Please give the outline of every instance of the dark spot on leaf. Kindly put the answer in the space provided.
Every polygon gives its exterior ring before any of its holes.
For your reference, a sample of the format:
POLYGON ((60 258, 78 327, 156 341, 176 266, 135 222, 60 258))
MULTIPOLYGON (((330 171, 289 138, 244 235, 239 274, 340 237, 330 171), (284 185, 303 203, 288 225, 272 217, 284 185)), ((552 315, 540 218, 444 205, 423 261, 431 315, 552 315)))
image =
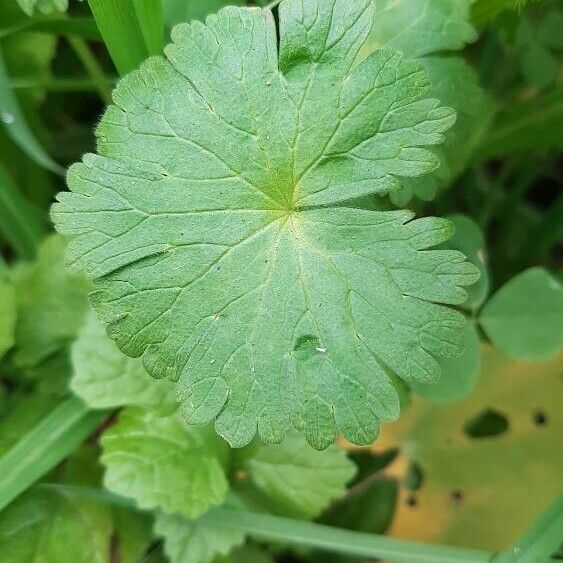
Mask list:
POLYGON ((462 502, 464 498, 464 496, 463 491, 462 491, 458 489, 452 491, 450 496, 452 501, 458 504, 462 502))
POLYGON ((545 426, 548 422, 548 418, 545 412, 541 410, 537 409, 533 414, 533 421, 536 426, 545 426))
POLYGON ((404 483, 405 487, 412 491, 416 491, 421 487, 424 480, 424 474, 422 469, 417 462, 412 462, 409 467, 407 475, 405 476, 404 483))
POLYGON ((509 427, 509 422, 507 417, 502 413, 493 409, 486 409, 468 421, 464 427, 464 431, 466 435, 472 438, 481 438, 492 437, 500 435, 507 431, 509 427))
POLYGON ((415 494, 411 494, 407 497, 406 502, 407 506, 415 508, 418 504, 418 500, 415 494))

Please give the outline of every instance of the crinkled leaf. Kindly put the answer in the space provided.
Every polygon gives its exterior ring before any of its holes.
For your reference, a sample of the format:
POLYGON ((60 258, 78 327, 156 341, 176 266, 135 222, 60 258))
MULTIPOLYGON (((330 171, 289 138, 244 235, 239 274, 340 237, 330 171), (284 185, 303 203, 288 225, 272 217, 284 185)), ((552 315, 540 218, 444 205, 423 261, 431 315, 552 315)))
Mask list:
POLYGON ((16 290, 17 314, 15 363, 23 367, 30 367, 36 365, 52 354, 65 347, 75 336, 83 321, 87 306, 87 293, 90 286, 84 277, 68 271, 63 262, 65 243, 62 237, 52 236, 47 239, 39 249, 36 263, 22 265, 13 272, 14 283, 16 290))
POLYGON ((554 356, 563 346, 563 283, 544 269, 535 267, 527 270, 513 278, 497 291, 484 307, 479 319, 482 326, 494 345, 513 358, 523 360, 545 360, 554 356))
POLYGON ((365 47, 370 51, 375 48, 387 47, 397 49, 409 56, 418 57, 448 50, 459 50, 478 36, 470 21, 470 10, 471 0, 373 0, 375 7, 374 24, 365 47))
POLYGON ((141 355, 150 374, 176 380, 186 422, 202 424, 216 419, 216 431, 236 447, 249 443, 257 431, 268 443, 282 440, 291 423, 304 428, 309 444, 321 449, 333 442, 337 428, 352 442, 366 444, 376 439, 378 420, 398 417, 398 397, 387 370, 409 380, 432 381, 440 376, 436 357, 461 353, 464 318, 442 304, 459 304, 467 298, 461 286, 473 283, 478 275, 459 252, 425 250, 447 239, 452 232, 448 222, 432 218, 413 221, 411 212, 384 213, 330 206, 344 199, 398 187, 398 176, 417 176, 435 169, 439 159, 424 146, 440 143, 455 115, 427 97, 428 85, 423 66, 392 51, 378 50, 356 67, 351 67, 372 23, 369 0, 285 0, 280 5, 280 50, 277 58, 276 29, 271 11, 229 7, 201 22, 177 26, 165 58, 152 58, 121 82, 97 131, 100 156, 90 155, 68 172, 72 193, 61 193, 51 213, 60 231, 73 236, 68 255, 69 262, 96 280, 92 301, 120 348, 133 357, 141 355))
POLYGON ((252 480, 257 487, 268 497, 268 507, 279 514, 292 517, 313 518, 333 500, 343 495, 346 490, 346 484, 354 477, 355 465, 347 457, 345 451, 333 445, 321 453, 311 449, 301 434, 292 431, 281 444, 271 444, 255 443, 240 453, 239 466, 245 477, 252 480))
POLYGON ((37 13, 44 15, 50 15, 59 12, 65 12, 68 8, 68 0, 17 0, 20 7, 28 16, 32 16, 37 13))
POLYGON ((12 284, 5 280, 0 280, 0 358, 14 345, 15 339, 14 335, 16 322, 16 315, 15 292, 12 284))
POLYGON ((139 507, 145 509, 159 508, 166 513, 178 512, 191 518, 197 517, 210 507, 222 503, 228 490, 228 485, 223 465, 228 451, 227 446, 209 428, 197 427, 185 428, 176 414, 163 417, 151 411, 131 407, 122 411, 118 422, 104 433, 101 440, 103 448, 102 462, 106 468, 104 483, 108 489, 118 494, 135 499, 139 507))
POLYGON ((140 359, 135 359, 125 356, 107 335, 104 327, 98 320, 94 312, 90 310, 86 321, 72 347, 73 375, 70 388, 92 408, 111 408, 130 405, 153 407, 165 412, 174 410, 175 404, 174 385, 166 380, 156 380, 148 375, 140 359))
POLYGON ((429 401, 436 404, 443 404, 457 401, 469 395, 475 388, 481 369, 481 347, 479 335, 474 323, 468 323, 466 328, 465 349, 462 355, 456 358, 444 358, 439 361, 442 375, 439 381, 434 385, 422 385, 415 383, 411 383, 411 389, 429 401))
POLYGON ((217 555, 227 555, 233 547, 241 544, 244 540, 244 534, 240 531, 223 528, 210 522, 199 520, 189 520, 178 515, 160 514, 156 517, 155 528, 155 533, 164 538, 164 550, 171 563, 211 563, 217 555))

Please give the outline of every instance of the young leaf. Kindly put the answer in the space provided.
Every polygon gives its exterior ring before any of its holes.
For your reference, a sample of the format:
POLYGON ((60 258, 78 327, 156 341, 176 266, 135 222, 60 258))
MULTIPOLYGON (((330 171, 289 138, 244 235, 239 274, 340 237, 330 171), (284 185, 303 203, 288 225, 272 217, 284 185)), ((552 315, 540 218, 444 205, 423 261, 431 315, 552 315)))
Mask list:
POLYGON ((217 555, 227 555, 232 548, 244 542, 244 532, 237 530, 233 530, 209 523, 196 520, 192 521, 177 515, 172 515, 160 513, 156 518, 155 527, 155 533, 164 538, 164 551, 172 563, 212 563, 217 555))
POLYGON ((433 404, 445 404, 457 401, 469 395, 475 388, 481 369, 481 345, 479 335, 473 322, 466 325, 465 349, 462 355, 456 358, 444 358, 439 361, 442 374, 440 380, 434 385, 422 385, 413 382, 410 388, 433 404))
POLYGON ((345 451, 333 445, 321 453, 310 448, 301 434, 292 431, 281 444, 268 444, 256 443, 241 451, 240 468, 269 499, 268 505, 279 515, 302 518, 313 518, 334 499, 343 495, 346 489, 346 485, 354 476, 355 466, 346 456, 345 451), (296 490, 300 491, 298 495, 294 494, 296 490))
POLYGON ((14 336, 16 320, 15 293, 12 284, 5 280, 0 278, 0 359, 13 345, 15 340, 14 336))
POLYGON ((477 35, 470 21, 470 10, 471 0, 373 0, 376 8, 373 28, 369 36, 366 46, 370 51, 375 48, 387 47, 399 50, 409 56, 418 57, 448 50, 458 50, 476 39, 477 35))
POLYGON ((152 407, 172 411, 175 407, 174 387, 172 382, 156 380, 148 375, 139 359, 133 359, 124 355, 107 335, 104 327, 97 319, 93 311, 90 311, 85 324, 79 332, 78 337, 72 346, 73 377, 71 381, 71 389, 92 408, 112 408, 129 405, 152 407))
POLYGON ((225 498, 228 486, 223 465, 228 448, 209 428, 193 427, 186 430, 176 414, 161 418, 152 411, 129 407, 121 413, 118 423, 107 430, 102 437, 103 454, 101 460, 106 468, 104 483, 109 490, 121 495, 134 498, 140 508, 147 509, 159 508, 165 512, 172 513, 177 512, 191 518, 199 516, 211 506, 221 504, 225 498))
POLYGON ((68 173, 73 193, 60 193, 51 214, 60 232, 75 236, 68 252, 69 263, 97 281, 92 301, 120 348, 131 356, 141 356, 150 374, 177 380, 185 421, 202 425, 216 419, 216 430, 234 446, 249 444, 256 432, 267 442, 281 442, 292 422, 305 430, 308 442, 320 450, 334 441, 337 428, 353 443, 368 444, 377 436, 378 420, 397 418, 400 406, 388 369, 407 380, 432 381, 440 376, 436 357, 461 353, 464 319, 458 312, 439 304, 462 304, 467 294, 460 286, 473 284, 479 274, 459 252, 426 250, 453 234, 448 222, 433 218, 412 221, 412 212, 374 212, 336 206, 337 202, 368 193, 385 193, 399 184, 398 176, 417 176, 433 170, 439 161, 425 146, 439 143, 455 118, 453 112, 426 97, 428 86, 422 65, 387 50, 376 51, 356 67, 351 67, 372 23, 369 0, 284 1, 280 5, 280 52, 277 60, 276 28, 270 10, 227 8, 206 20, 176 27, 165 58, 152 58, 121 82, 98 129, 99 156, 89 155, 68 173))
POLYGON ((555 355, 563 346, 563 286, 558 279, 542 268, 533 267, 512 279, 496 292, 484 308, 479 319, 482 326, 494 345, 511 357, 522 360, 546 360, 555 355))
POLYGON ((62 348, 74 337, 83 322, 87 307, 87 293, 90 286, 86 279, 69 271, 63 264, 65 242, 62 237, 53 236, 46 239, 38 251, 38 258, 35 263, 22 265, 13 272, 13 279, 16 292, 17 313, 15 362, 21 367, 32 367, 62 348))

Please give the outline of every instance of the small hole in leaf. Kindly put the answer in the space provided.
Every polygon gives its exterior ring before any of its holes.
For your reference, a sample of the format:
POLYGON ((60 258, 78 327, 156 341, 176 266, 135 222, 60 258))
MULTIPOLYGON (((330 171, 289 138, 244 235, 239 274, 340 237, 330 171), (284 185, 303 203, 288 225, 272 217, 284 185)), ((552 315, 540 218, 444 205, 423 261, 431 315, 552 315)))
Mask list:
POLYGON ((533 421, 536 426, 544 426, 548 423, 548 418, 544 411, 540 410, 536 410, 533 414, 533 421))
POLYGON ((404 484, 406 488, 412 491, 418 490, 422 485, 424 478, 423 470, 417 462, 412 462, 409 467, 408 472, 404 479, 404 484))
POLYGON ((411 494, 407 497, 406 502, 407 506, 414 508, 415 507, 418 505, 418 501, 416 495, 412 494, 411 494))
POLYGON ((473 418, 468 421, 464 427, 464 431, 466 435, 472 438, 479 438, 492 437, 500 435, 507 431, 509 427, 509 422, 507 417, 502 413, 493 409, 486 409, 473 418))
POLYGON ((462 502, 464 498, 464 495, 462 491, 458 489, 451 491, 451 498, 454 503, 458 504, 462 502))

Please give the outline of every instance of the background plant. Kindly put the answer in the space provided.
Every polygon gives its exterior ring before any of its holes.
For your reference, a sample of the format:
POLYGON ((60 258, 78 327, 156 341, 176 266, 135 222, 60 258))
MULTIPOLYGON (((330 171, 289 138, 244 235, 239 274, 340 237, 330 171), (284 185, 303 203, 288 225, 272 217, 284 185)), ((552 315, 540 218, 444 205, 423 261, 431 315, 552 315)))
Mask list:
MULTIPOLYGON (((429 278, 412 277, 408 290, 430 300, 457 303, 467 320, 462 355, 436 358, 443 376, 436 385, 392 379, 400 422, 383 426, 382 435, 371 449, 331 446, 320 453, 311 449, 302 434, 292 429, 279 445, 255 440, 241 449, 233 449, 209 427, 187 426, 177 410, 174 383, 149 377, 141 360, 124 356, 87 303, 92 282, 63 266, 66 240, 50 233, 49 208, 65 168, 95 147, 92 132, 117 80, 163 49, 173 25, 217 11, 224 3, 91 0, 87 3, 8 1, 0 9, 0 184, 0 228, 2 237, 0 343, 2 369, 0 439, 0 533, 5 561, 135 561, 167 558, 173 561, 327 561, 326 548, 334 557, 381 557, 399 561, 487 561, 499 550, 498 560, 542 561, 555 556, 561 541, 561 504, 556 503, 525 536, 525 532, 558 494, 562 462, 558 443, 563 305, 560 266, 562 226, 560 151, 562 124, 560 9, 557 2, 374 1, 374 23, 355 63, 381 48, 395 49, 429 77, 428 95, 458 114, 454 125, 445 112, 427 140, 439 168, 395 171, 400 180, 387 195, 358 192, 343 206, 384 212, 409 208, 418 215, 449 217, 456 231, 448 241, 445 223, 433 224, 443 235, 425 238, 424 246, 461 251, 481 274, 463 299, 429 293, 429 278), (394 537, 458 546, 419 546, 394 537)), ((305 331, 296 351, 300 361, 316 361, 324 346, 305 331)), ((355 442, 373 442, 375 422, 355 428, 344 422, 338 428, 355 442)), ((102 151, 120 151, 111 145, 115 115, 109 114, 97 134, 102 151)), ((315 435, 302 420, 309 442, 325 448, 334 436, 330 422, 315 435)), ((92 225, 76 210, 64 220, 69 235, 92 225)), ((133 74, 120 84, 116 97, 142 91, 133 74)), ((123 348, 131 343, 130 332, 109 331, 123 348)), ((310 118, 314 125, 323 108, 315 107, 310 118)), ((390 355, 392 370, 402 371, 390 355)), ((95 181, 109 171, 96 170, 95 181)), ((412 132, 399 142, 412 142, 412 132)), ((427 114, 418 114, 420 128, 427 114)))

